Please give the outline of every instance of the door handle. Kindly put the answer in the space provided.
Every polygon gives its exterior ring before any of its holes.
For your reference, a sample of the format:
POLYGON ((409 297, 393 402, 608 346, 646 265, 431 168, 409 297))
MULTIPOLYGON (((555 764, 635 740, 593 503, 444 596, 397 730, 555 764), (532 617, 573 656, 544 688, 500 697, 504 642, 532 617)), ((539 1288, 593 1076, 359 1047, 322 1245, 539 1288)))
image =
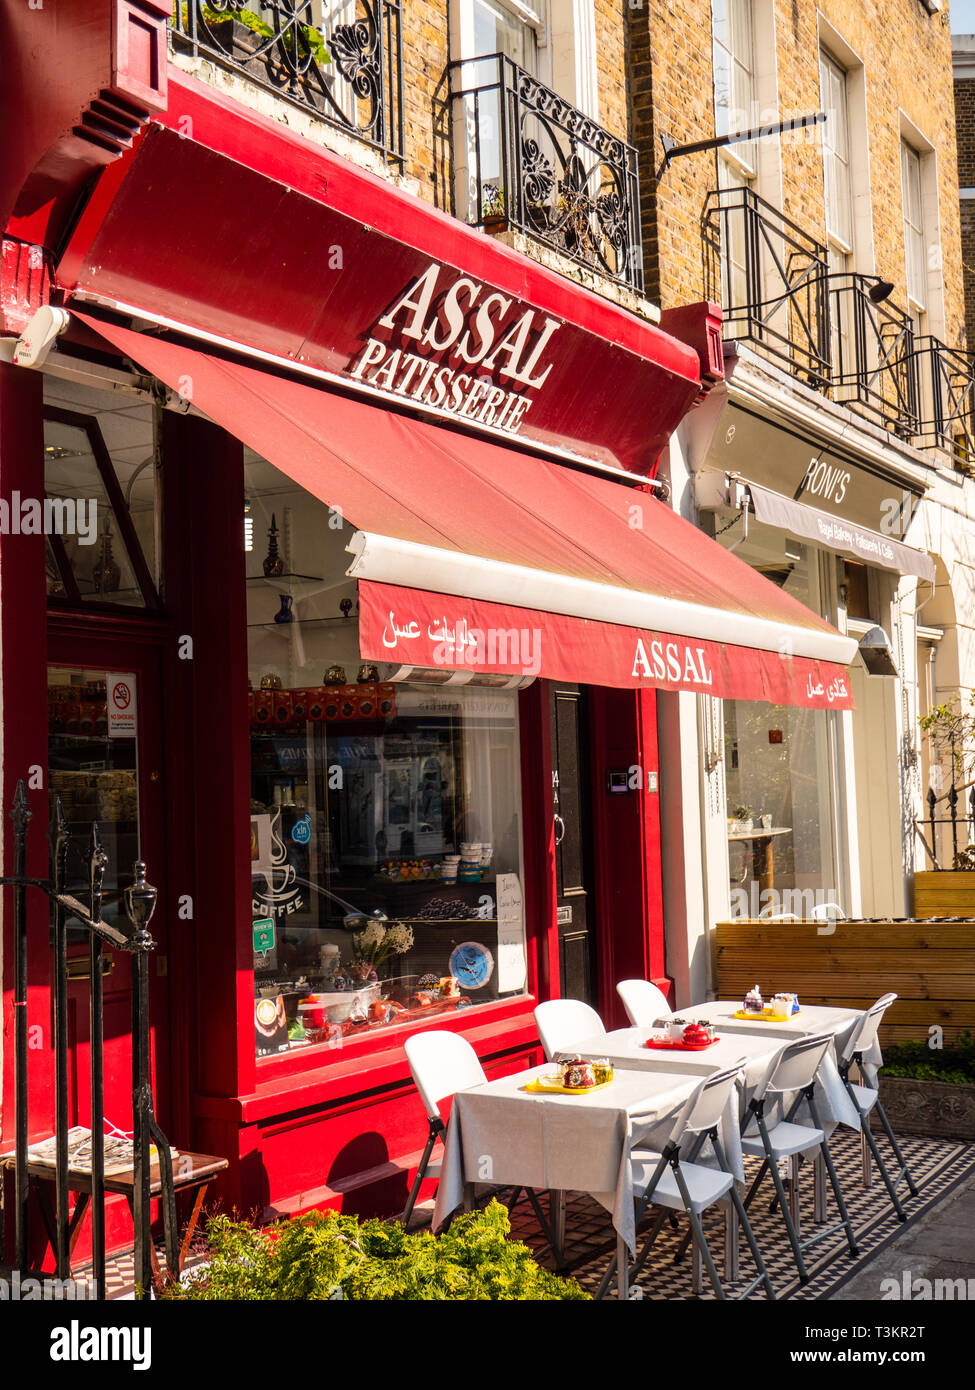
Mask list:
POLYGON ((553 816, 556 829, 554 844, 557 846, 561 844, 565 836, 566 831, 564 819, 557 813, 553 816))

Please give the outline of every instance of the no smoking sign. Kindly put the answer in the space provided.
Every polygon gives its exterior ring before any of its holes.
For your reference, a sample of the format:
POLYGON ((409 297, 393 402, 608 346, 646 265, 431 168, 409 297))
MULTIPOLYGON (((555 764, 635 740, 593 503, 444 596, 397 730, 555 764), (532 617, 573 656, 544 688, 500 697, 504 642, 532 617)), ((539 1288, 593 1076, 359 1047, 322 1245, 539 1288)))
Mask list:
POLYGON ((109 738, 136 738, 137 729, 136 676, 130 673, 110 673, 106 674, 108 729, 109 738))

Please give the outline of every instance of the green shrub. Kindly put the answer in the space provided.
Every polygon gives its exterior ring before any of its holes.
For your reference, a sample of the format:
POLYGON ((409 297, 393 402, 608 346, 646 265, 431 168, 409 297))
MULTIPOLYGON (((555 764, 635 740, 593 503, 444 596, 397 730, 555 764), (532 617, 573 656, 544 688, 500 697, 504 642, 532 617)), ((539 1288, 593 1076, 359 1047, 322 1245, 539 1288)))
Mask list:
POLYGON ((932 1049, 922 1040, 894 1044, 884 1049, 884 1065, 881 1071, 882 1076, 907 1078, 950 1083, 975 1084, 975 1042, 970 1031, 966 1030, 960 1034, 955 1044, 941 1049, 932 1049))
POLYGON ((190 1277, 185 1287, 173 1285, 165 1297, 184 1300, 428 1300, 585 1300, 589 1297, 574 1280, 559 1278, 540 1267, 525 1244, 509 1240, 510 1224, 507 1210, 494 1200, 486 1209, 458 1217, 442 1236, 407 1232, 399 1225, 321 1211, 263 1228, 224 1216, 212 1217, 207 1227, 210 1264, 198 1275, 190 1277))

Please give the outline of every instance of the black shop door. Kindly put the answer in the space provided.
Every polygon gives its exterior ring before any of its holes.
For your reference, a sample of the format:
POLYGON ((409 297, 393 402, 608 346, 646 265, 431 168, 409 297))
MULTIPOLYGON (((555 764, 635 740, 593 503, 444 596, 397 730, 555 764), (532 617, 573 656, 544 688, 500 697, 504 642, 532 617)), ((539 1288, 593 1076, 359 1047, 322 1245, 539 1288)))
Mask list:
POLYGON ((551 700, 557 906, 562 997, 578 999, 595 1005, 597 987, 591 873, 592 856, 590 783, 588 750, 589 716, 585 687, 553 683, 551 700))

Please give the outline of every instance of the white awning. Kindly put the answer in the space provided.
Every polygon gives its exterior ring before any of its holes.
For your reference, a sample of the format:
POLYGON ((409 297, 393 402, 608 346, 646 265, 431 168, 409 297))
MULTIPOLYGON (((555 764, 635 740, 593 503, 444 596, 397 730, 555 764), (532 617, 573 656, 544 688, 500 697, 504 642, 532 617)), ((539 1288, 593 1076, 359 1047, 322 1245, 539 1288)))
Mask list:
POLYGON ((912 574, 933 583, 936 565, 927 553, 838 516, 806 505, 743 479, 751 497, 754 514, 758 521, 807 539, 866 564, 887 568, 903 574, 912 574))

